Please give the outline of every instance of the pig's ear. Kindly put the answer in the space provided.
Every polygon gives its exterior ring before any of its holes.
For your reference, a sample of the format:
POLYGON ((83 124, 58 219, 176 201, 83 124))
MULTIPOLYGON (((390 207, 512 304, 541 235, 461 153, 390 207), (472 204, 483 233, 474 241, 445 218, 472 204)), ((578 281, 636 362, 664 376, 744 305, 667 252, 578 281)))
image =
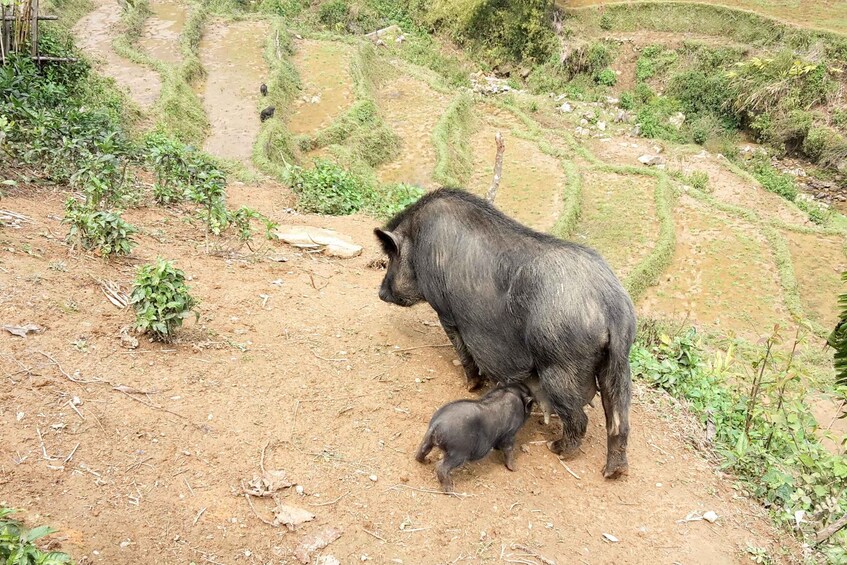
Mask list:
POLYGON ((524 401, 525 409, 528 413, 531 409, 532 405, 534 401, 534 397, 530 394, 529 394, 524 397, 524 401))
POLYGON ((374 233, 381 244, 385 253, 389 255, 393 255, 399 253, 400 243, 400 236, 390 231, 386 231, 379 228, 375 228, 374 233))

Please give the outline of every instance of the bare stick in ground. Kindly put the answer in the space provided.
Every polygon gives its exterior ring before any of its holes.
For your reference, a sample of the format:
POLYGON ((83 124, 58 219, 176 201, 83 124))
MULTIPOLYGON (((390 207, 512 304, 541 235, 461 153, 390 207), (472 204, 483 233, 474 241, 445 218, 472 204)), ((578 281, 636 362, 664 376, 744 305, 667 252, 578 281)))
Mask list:
POLYGON ((493 203, 501 180, 502 174, 503 157, 505 149, 505 144, 501 134, 498 130, 495 137, 496 145, 496 151, 494 173, 493 179, 486 196, 486 200, 490 203, 493 203))
POLYGON ((846 526, 847 526, 847 514, 846 514, 816 534, 816 543, 819 544, 831 537, 846 526))

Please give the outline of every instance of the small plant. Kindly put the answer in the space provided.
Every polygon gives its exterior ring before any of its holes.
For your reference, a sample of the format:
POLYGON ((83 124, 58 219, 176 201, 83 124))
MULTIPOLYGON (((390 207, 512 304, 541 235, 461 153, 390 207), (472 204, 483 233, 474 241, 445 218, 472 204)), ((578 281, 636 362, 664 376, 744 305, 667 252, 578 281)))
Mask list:
POLYGON ((614 70, 607 67, 601 71, 596 75, 595 80, 598 84, 611 87, 615 85, 617 81, 617 76, 614 70))
POLYGON ((273 232, 278 228, 278 223, 270 219, 258 212, 246 206, 243 206, 233 212, 228 212, 228 220, 230 225, 234 226, 238 233, 238 237, 243 241, 248 241, 252 238, 253 232, 251 220, 257 220, 263 223, 265 227, 266 237, 273 240, 276 237, 273 232))
POLYGON ((92 250, 104 257, 109 257, 117 255, 129 255, 136 244, 131 237, 138 231, 134 227, 123 220, 118 212, 110 211, 97 211, 79 203, 75 198, 69 198, 66 203, 66 211, 63 223, 71 224, 67 240, 87 250, 92 250))
POLYGON ((35 541, 54 532, 50 527, 40 526, 30 530, 26 529, 23 523, 10 517, 17 510, 0 506, 0 563, 7 565, 55 565, 72 564, 73 562, 69 555, 61 552, 46 552, 39 549, 34 545, 35 541))
POLYGON ((695 171, 689 176, 688 181, 691 185, 691 186, 700 191, 704 192, 708 190, 709 177, 707 173, 703 171, 695 171))
MULTIPOLYGON (((182 324, 184 319, 191 313, 198 303, 189 293, 189 289, 185 283, 185 273, 168 261, 158 258, 155 263, 144 265, 138 270, 130 300, 136 312, 135 329, 148 334, 156 341, 171 342, 175 332, 182 324)), ((199 320, 199 314, 195 312, 195 316, 199 320)))
POLYGON ((630 110, 634 107, 635 103, 635 97, 631 91, 626 91, 620 94, 619 103, 620 107, 625 110, 630 110))
POLYGON ((612 19, 608 13, 605 13, 601 16, 599 24, 600 28, 607 31, 612 29, 613 25, 612 19))
POLYGON ((794 201, 798 208, 808 214, 810 220, 817 225, 826 225, 832 217, 833 213, 831 208, 824 204, 816 201, 807 195, 799 194, 794 201))
POLYGON ((373 189, 350 172, 327 160, 317 159, 313 169, 294 168, 292 172, 293 180, 293 191, 299 195, 298 207, 306 212, 334 215, 346 215, 354 213, 362 209, 373 200, 373 189))
POLYGON ((795 201, 798 193, 794 179, 789 175, 780 172, 772 166, 767 155, 757 155, 751 160, 750 164, 751 172, 756 179, 765 189, 775 193, 790 201, 795 201))

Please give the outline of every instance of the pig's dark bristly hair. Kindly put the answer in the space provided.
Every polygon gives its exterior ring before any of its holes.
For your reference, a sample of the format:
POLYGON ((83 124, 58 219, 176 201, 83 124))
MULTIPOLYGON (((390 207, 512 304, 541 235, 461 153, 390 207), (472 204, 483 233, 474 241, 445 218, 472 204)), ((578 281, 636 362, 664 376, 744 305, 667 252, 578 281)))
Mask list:
POLYGON ((485 217, 500 232, 507 230, 538 241, 553 242, 562 246, 580 250, 596 256, 596 251, 588 247, 569 241, 560 239, 551 235, 534 230, 520 223, 506 215, 488 201, 462 189, 443 187, 426 194, 413 204, 393 217, 385 226, 385 231, 394 231, 408 219, 414 218, 417 212, 433 202, 441 200, 453 200, 465 203, 468 208, 485 217))

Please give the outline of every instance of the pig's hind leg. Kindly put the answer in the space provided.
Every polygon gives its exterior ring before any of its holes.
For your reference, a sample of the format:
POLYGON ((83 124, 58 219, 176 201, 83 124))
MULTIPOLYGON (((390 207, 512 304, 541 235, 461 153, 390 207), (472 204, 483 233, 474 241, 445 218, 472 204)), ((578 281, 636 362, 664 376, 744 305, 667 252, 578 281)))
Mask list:
POLYGON ((444 492, 452 492, 454 486, 452 478, 450 476, 451 471, 461 465, 465 462, 465 458, 454 453, 445 452, 443 459, 438 464, 436 468, 436 474, 444 492))
POLYGON ((427 455, 430 453, 434 446, 432 438, 432 434, 431 430, 428 430, 425 436, 416 453, 415 458, 419 463, 425 463, 427 455))

